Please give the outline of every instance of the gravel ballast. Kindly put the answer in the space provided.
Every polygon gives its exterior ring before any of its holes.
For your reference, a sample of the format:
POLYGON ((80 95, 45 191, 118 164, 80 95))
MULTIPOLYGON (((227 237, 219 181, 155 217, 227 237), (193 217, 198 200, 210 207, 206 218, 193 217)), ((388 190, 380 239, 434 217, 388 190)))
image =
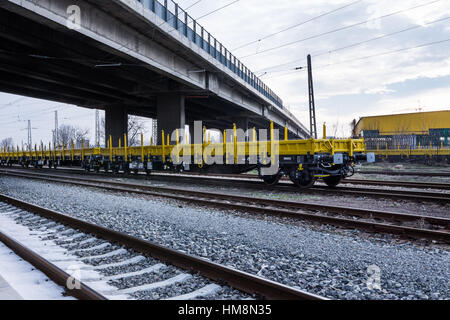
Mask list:
POLYGON ((205 258, 285 284, 334 299, 450 299, 450 256, 447 248, 420 245, 408 242, 399 243, 387 237, 364 239, 358 237, 358 232, 337 232, 331 227, 316 228, 298 225, 294 226, 274 221, 250 218, 214 209, 197 207, 171 200, 157 199, 144 199, 117 194, 108 194, 98 190, 2 176, 0 180, 0 192, 110 228, 205 258), (381 290, 369 290, 366 284, 368 277, 367 268, 374 265, 381 269, 381 290))

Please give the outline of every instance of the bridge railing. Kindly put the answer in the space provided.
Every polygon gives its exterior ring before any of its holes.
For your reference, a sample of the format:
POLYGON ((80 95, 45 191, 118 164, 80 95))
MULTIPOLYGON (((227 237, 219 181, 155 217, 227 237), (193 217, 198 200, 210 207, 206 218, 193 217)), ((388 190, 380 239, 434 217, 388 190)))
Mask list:
POLYGON ((171 0, 137 0, 167 23, 214 58, 271 101, 278 107, 283 108, 283 103, 281 99, 263 82, 240 61, 233 55, 215 38, 191 17, 187 12, 180 8, 178 4, 171 0))

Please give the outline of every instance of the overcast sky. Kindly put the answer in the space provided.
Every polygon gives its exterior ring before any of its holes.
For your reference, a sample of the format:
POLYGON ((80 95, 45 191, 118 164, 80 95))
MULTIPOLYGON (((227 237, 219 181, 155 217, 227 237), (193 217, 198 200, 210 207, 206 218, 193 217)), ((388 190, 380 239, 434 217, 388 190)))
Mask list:
MULTIPOLYGON (((314 75, 318 123, 327 122, 330 128, 338 127, 337 135, 349 135, 349 122, 362 116, 450 109, 450 41, 427 46, 422 45, 450 39, 450 11, 450 0, 412 0, 321 0, 309 1, 287 0, 240 0, 230 6, 199 20, 201 24, 258 75, 283 99, 284 104, 309 128, 307 78, 306 71, 294 69, 305 66, 307 53, 313 54, 314 75), (235 50, 239 47, 346 5, 347 7, 269 38, 235 50), (415 9, 407 9, 424 4, 428 4, 415 9), (343 28, 359 23, 356 27, 343 28), (330 31, 345 28, 337 32, 330 31)), ((59 111, 59 123, 73 124, 89 128, 94 136, 94 111, 33 99, 0 94, 0 138, 12 136, 18 144, 27 137, 26 120, 32 119, 34 141, 49 141, 54 123, 54 112, 56 106, 59 111)), ((189 10, 192 17, 196 18, 234 1, 232 0, 203 0, 189 10)), ((199 0, 182 0, 178 3, 185 8, 199 0)))

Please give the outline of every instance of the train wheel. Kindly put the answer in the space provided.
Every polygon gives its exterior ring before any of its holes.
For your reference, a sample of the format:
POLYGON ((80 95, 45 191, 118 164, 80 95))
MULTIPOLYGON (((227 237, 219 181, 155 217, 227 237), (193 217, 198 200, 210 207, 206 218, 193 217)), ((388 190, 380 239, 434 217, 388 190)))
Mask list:
POLYGON ((294 170, 290 172, 289 176, 291 181, 298 187, 302 189, 306 189, 310 188, 315 184, 315 180, 311 173, 309 171, 305 170, 302 171, 294 170))
POLYGON ((339 185, 342 180, 342 176, 331 176, 329 177, 323 178, 324 182, 326 183, 328 187, 333 188, 334 188, 338 185, 339 185))
POLYGON ((280 180, 282 176, 280 172, 275 175, 271 176, 264 176, 263 179, 264 183, 268 186, 273 186, 279 183, 280 180))
POLYGON ((312 187, 315 183, 315 180, 313 179, 309 180, 305 180, 294 182, 295 185, 302 189, 308 189, 312 187))

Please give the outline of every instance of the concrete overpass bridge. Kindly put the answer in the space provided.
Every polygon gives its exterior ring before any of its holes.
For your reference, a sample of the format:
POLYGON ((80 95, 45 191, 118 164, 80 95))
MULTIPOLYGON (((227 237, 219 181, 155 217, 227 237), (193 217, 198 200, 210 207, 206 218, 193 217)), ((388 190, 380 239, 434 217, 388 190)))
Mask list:
POLYGON ((271 120, 280 128, 288 125, 291 137, 307 138, 309 131, 284 107, 281 99, 210 34, 175 3, 168 0, 0 0, 0 91, 27 96, 72 104, 87 108, 103 109, 106 113, 106 135, 113 135, 114 145, 127 129, 127 115, 131 114, 158 119, 158 128, 169 130, 191 125, 197 120, 202 120, 208 127, 222 129, 231 128, 233 122, 243 129, 248 127, 267 128, 271 120), (80 22, 77 28, 68 28, 68 21, 77 20, 73 5, 80 9, 80 22))

